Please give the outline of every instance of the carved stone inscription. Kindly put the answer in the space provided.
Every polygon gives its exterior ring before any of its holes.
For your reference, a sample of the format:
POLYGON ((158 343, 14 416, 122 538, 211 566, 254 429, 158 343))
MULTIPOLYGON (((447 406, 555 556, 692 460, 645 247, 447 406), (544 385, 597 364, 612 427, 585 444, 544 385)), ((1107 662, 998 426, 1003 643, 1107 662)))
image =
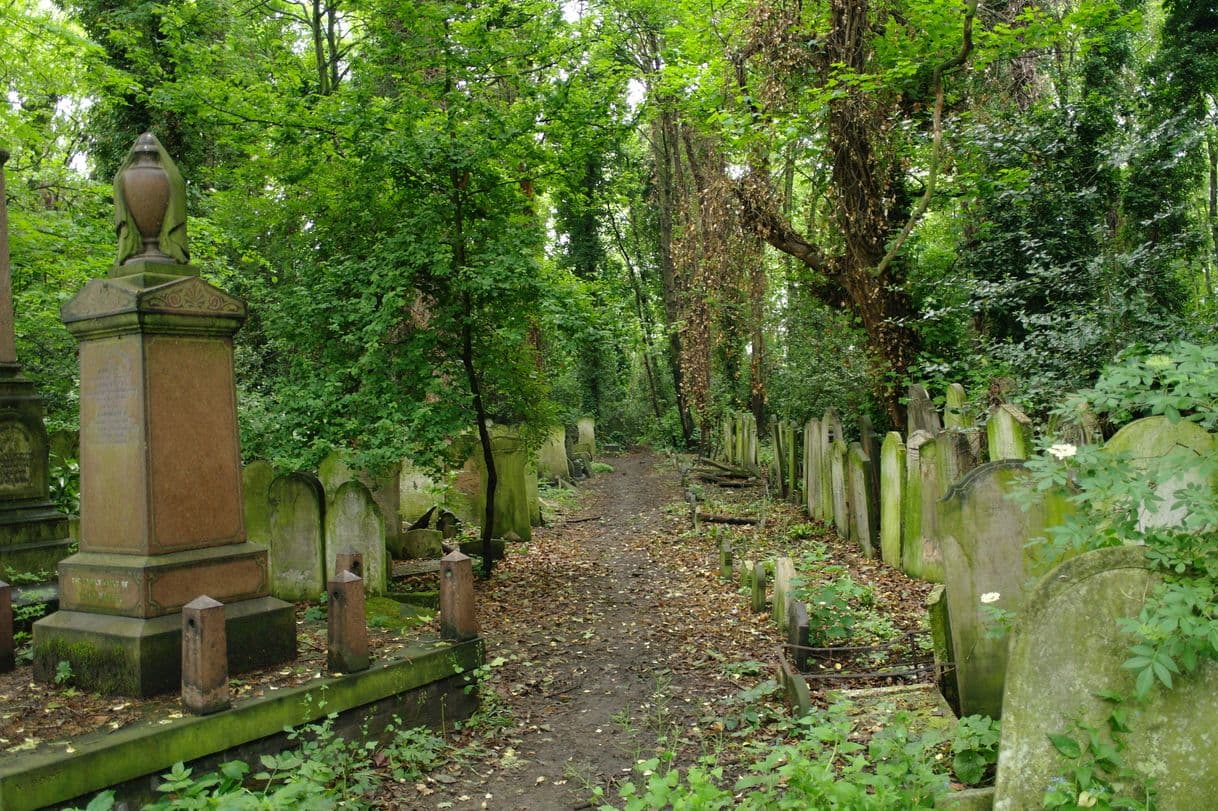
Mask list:
POLYGON ((0 424, 0 493, 28 488, 33 482, 33 460, 30 437, 26 429, 19 423, 10 422, 0 424))
POLYGON ((82 400, 89 403, 87 411, 91 417, 90 424, 85 427, 93 441, 105 444, 124 444, 138 439, 139 427, 133 409, 137 393, 130 360, 116 353, 113 366, 104 370, 99 370, 82 381, 82 400))

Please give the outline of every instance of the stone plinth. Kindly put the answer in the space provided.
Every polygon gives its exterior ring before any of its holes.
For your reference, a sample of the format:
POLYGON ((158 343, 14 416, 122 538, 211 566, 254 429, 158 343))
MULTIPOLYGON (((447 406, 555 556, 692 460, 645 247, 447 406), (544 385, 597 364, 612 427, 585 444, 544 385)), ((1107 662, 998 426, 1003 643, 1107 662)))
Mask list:
POLYGON ((295 654, 295 625, 292 606, 269 596, 267 549, 246 541, 233 374, 232 337, 245 318, 245 304, 198 278, 189 266, 141 261, 121 266, 110 278, 93 280, 61 310, 64 323, 80 343, 81 389, 81 551, 60 564, 61 610, 34 625, 35 677, 49 680, 59 660, 69 660, 82 688, 144 696, 178 688, 181 675, 181 607, 205 593, 225 603, 229 665, 235 672, 291 659, 295 654))

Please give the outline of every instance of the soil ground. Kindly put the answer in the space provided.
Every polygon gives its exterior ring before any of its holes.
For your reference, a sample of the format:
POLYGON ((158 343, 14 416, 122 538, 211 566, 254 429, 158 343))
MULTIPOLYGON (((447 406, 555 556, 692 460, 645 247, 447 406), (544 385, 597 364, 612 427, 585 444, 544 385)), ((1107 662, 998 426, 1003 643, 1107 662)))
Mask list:
POLYGON ((416 783, 392 786, 385 804, 400 808, 572 810, 593 806, 596 786, 611 800, 638 760, 671 750, 681 766, 706 753, 731 761, 730 731, 724 726, 737 694, 772 676, 782 640, 767 614, 753 614, 737 585, 719 579, 716 535, 733 534, 756 560, 780 550, 783 527, 801 521, 859 581, 873 585, 879 607, 900 630, 918 628, 927 587, 861 555, 822 526, 812 527, 796 508, 763 499, 759 488, 729 491, 706 485, 704 497, 719 510, 754 515, 768 510, 765 526, 691 532, 675 465, 654 454, 639 452, 608 458, 615 469, 581 486, 581 509, 538 531, 530 544, 513 548, 478 594, 479 621, 493 668, 483 689, 484 717, 458 739, 463 746, 447 767, 416 783))

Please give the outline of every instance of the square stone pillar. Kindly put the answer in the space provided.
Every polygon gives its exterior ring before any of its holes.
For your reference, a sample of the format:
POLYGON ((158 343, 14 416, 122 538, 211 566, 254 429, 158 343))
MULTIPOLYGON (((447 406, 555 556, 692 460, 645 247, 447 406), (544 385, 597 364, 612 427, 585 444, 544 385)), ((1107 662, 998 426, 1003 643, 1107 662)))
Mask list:
POLYGON ((240 672, 295 658, 296 642, 293 606, 269 596, 267 550, 246 540, 233 371, 233 336, 246 316, 245 304, 200 279, 190 265, 137 261, 114 267, 110 278, 93 280, 61 310, 64 323, 80 343, 81 505, 80 551, 59 564, 60 610, 34 625, 35 678, 50 680, 60 659, 70 661, 80 687, 112 693, 144 696, 177 689, 181 680, 181 608, 204 593, 225 604, 227 647, 231 671, 240 672))

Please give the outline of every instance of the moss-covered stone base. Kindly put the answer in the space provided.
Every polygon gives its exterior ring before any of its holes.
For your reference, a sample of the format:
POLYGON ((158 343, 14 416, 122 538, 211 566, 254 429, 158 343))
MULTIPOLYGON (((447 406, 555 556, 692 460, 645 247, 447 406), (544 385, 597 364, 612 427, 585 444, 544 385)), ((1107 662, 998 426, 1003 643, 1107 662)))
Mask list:
MULTIPOLYGON (((148 619, 140 619, 60 610, 33 625, 34 675, 40 682, 53 680, 59 661, 70 662, 74 686, 103 693, 144 697, 181 689, 181 618, 178 614, 148 619)), ((296 658, 296 628, 293 605, 267 597, 233 603, 225 606, 229 671, 236 674, 296 658)))
POLYGON ((369 733, 375 735, 394 714, 400 716, 405 724, 427 723, 439 726, 467 717, 475 705, 475 696, 465 693, 466 676, 484 662, 484 648, 480 638, 455 645, 427 641, 403 651, 399 658, 376 662, 365 672, 315 680, 309 684, 239 701, 230 709, 209 715, 154 718, 114 732, 107 729, 74 740, 71 751, 55 745, 0 760, 0 810, 21 811, 57 806, 73 801, 82 808, 93 793, 117 785, 122 799, 131 801, 127 807, 139 807, 139 797, 151 797, 160 775, 181 760, 201 772, 232 759, 256 760, 255 754, 277 751, 292 745, 282 737, 283 730, 339 714, 334 726, 341 734, 358 729, 370 717, 369 733))

